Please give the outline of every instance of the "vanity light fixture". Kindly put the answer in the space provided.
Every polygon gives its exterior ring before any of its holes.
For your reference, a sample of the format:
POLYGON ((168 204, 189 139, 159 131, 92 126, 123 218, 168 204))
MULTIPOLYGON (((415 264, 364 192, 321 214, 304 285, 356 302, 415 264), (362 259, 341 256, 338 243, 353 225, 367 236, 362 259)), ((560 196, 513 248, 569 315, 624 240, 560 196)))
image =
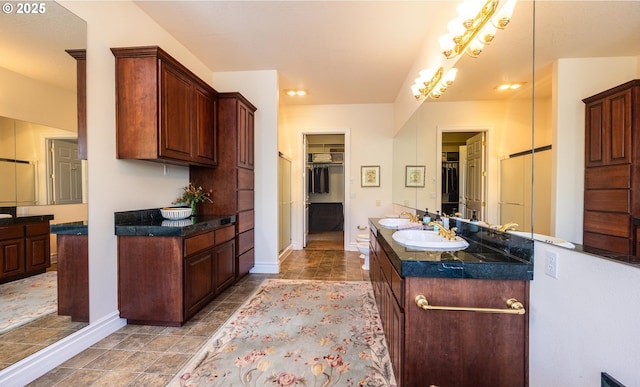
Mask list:
POLYGON ((305 90, 299 89, 288 89, 284 92, 288 95, 294 97, 296 96, 301 97, 305 96, 309 93, 305 90))
POLYGON ((439 67, 437 70, 427 69, 423 70, 419 73, 420 77, 415 80, 415 84, 410 87, 416 100, 420 100, 429 97, 436 99, 440 97, 453 83, 457 74, 457 69, 451 68, 445 75, 443 67, 439 67))
POLYGON ((446 58, 453 58, 465 52, 472 57, 477 57, 482 51, 484 47, 492 42, 495 36, 497 29, 504 29, 510 21, 515 6, 516 0, 508 0, 501 10, 496 14, 499 0, 486 0, 483 4, 482 0, 465 0, 457 7, 458 17, 451 20, 447 25, 449 32, 439 38, 439 42, 441 51, 446 58))

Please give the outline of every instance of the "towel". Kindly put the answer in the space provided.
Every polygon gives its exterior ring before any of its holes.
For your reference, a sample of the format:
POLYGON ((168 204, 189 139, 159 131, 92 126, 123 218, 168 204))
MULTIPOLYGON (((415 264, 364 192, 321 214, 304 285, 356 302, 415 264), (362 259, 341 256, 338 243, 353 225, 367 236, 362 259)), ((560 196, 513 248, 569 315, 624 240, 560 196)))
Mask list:
POLYGON ((410 223, 403 224, 399 224, 397 227, 398 230, 409 230, 414 229, 421 230, 423 229, 423 225, 422 224, 410 222, 410 223))

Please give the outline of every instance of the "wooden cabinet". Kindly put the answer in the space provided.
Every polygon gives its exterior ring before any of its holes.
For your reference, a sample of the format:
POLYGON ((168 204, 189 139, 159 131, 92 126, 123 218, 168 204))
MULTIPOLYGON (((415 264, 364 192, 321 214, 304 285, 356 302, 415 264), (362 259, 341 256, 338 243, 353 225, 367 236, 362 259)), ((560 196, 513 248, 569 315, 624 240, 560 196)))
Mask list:
POLYGON ((236 215, 236 280, 247 274, 254 265, 255 257, 254 246, 254 115, 256 108, 239 93, 220 93, 217 97, 218 139, 218 165, 216 169, 205 168, 194 166, 190 167, 190 181, 197 186, 212 187, 214 199, 213 203, 205 202, 199 205, 199 213, 214 215, 236 215))
POLYGON ((89 294, 88 271, 88 235, 57 234, 58 282, 58 315, 70 316, 72 321, 79 322, 89 322, 89 294))
POLYGON ((77 80, 76 84, 77 96, 77 123, 78 159, 83 160, 87 160, 87 125, 86 102, 86 49, 75 49, 73 50, 65 50, 69 55, 76 59, 77 63, 77 80))
POLYGON ((637 254, 635 233, 631 218, 640 216, 640 179, 640 124, 640 80, 635 80, 618 86, 583 100, 585 104, 585 179, 584 202, 583 245, 626 254, 637 254))
POLYGON ((233 224, 187 237, 131 236, 118 236, 119 301, 120 317, 129 319, 128 323, 155 325, 178 326, 185 322, 216 296, 233 283, 235 269, 235 228, 233 224))
POLYGON ((370 239, 370 276, 398 386, 442 386, 453 387, 498 386, 511 387, 528 385, 528 317, 524 315, 502 314, 459 311, 425 310, 417 306, 414 300, 417 295, 424 295, 432 305, 505 309, 504 300, 514 297, 528 307, 529 282, 523 281, 438 278, 418 277, 401 277, 372 232, 370 239))
POLYGON ((49 221, 24 223, 2 226, 0 226, 0 283, 7 282, 37 274, 44 273, 50 265, 50 250, 49 221))
POLYGON ((116 60, 116 117, 117 157, 123 159, 140 159, 211 167, 217 165, 217 156, 215 106, 216 91, 196 76, 159 47, 111 48, 116 60))

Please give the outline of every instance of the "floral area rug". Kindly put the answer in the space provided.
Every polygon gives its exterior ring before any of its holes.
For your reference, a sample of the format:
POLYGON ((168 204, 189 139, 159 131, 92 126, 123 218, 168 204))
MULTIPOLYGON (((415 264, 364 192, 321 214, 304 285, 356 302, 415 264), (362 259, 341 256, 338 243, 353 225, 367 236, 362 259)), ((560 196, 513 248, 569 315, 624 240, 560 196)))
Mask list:
POLYGON ((0 323, 0 334, 53 312, 57 311, 57 271, 50 271, 41 274, 14 281, 0 285, 0 323))
POLYGON ((341 282, 268 279, 264 281, 256 292, 229 319, 210 339, 200 352, 172 381, 171 386, 273 386, 282 387, 305 386, 392 386, 396 385, 379 315, 376 306, 370 282, 341 282))

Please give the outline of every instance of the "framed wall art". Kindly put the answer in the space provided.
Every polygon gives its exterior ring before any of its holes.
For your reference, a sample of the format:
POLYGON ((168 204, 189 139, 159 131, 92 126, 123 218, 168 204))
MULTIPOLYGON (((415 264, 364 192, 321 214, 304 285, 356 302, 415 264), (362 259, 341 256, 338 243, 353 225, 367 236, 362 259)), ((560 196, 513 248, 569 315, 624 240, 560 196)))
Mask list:
POLYGON ((425 166, 413 165, 407 165, 405 171, 405 187, 425 187, 425 166))
POLYGON ((361 187, 380 187, 380 166, 361 166, 361 187))

